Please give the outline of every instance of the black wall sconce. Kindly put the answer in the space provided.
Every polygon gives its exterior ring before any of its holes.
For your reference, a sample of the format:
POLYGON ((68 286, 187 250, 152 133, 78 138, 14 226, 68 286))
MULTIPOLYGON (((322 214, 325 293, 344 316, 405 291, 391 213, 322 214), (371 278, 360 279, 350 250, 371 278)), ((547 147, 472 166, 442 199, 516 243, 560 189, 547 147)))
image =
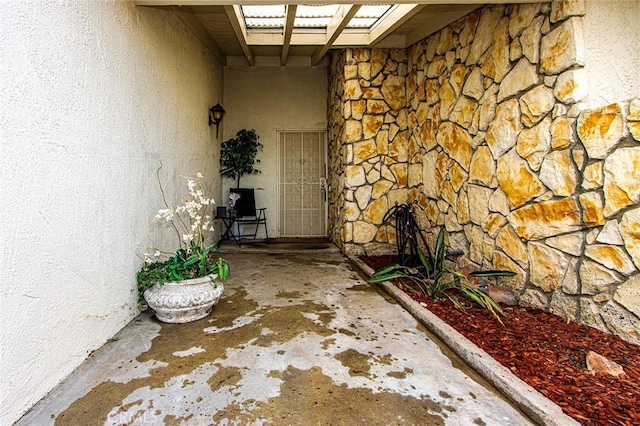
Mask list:
POLYGON ((216 139, 218 136, 218 131, 219 123, 221 122, 226 111, 224 109, 218 102, 217 104, 209 109, 209 125, 216 124, 216 139))

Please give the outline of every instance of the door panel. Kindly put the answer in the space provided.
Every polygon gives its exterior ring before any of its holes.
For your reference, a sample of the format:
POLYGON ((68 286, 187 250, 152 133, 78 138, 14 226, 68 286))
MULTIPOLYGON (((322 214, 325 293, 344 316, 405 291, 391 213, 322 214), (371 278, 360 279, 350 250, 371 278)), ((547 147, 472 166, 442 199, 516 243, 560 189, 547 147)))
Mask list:
POLYGON ((325 163, 325 131, 320 131, 278 131, 280 175, 279 187, 280 201, 280 237, 317 237, 326 235, 326 191, 324 187, 325 163))

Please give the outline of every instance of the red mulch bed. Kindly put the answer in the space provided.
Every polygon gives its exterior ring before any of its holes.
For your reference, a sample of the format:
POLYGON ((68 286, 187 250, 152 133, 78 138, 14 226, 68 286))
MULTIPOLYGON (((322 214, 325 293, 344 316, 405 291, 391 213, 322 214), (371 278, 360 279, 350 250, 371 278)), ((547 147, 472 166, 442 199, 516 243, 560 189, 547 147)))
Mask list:
MULTIPOLYGON (((561 407, 565 413, 585 425, 640 425, 640 347, 590 327, 567 321, 560 317, 539 310, 502 306, 505 312, 504 327, 486 311, 471 305, 463 312, 456 309, 448 299, 436 301, 425 296, 406 291, 406 286, 412 284, 409 280, 395 284, 428 309, 530 385, 561 407), (585 358, 590 349, 621 365, 627 375, 618 378, 605 374, 592 375, 587 369, 585 358)), ((397 261, 394 256, 361 257, 364 262, 375 270, 397 261)))

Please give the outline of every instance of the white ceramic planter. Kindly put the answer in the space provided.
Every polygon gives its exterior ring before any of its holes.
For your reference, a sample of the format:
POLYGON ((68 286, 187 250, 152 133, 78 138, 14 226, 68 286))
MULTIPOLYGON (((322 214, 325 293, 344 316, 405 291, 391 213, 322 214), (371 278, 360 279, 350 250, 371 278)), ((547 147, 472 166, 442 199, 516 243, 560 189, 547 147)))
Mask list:
POLYGON ((184 323, 194 321, 206 317, 218 302, 224 289, 223 283, 219 279, 217 274, 212 274, 205 277, 165 283, 161 285, 156 284, 144 292, 144 297, 149 307, 155 311, 158 320, 169 323, 184 323))

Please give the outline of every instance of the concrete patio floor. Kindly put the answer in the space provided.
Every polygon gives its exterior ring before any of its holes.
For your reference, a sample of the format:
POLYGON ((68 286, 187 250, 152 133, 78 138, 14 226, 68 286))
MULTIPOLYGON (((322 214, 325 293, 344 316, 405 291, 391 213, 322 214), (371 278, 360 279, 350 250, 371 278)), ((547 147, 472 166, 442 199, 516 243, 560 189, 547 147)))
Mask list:
POLYGON ((208 425, 212 424, 371 425, 521 425, 532 423, 492 387, 432 336, 406 311, 374 287, 367 284, 335 247, 321 250, 278 250, 268 246, 256 250, 227 248, 223 255, 231 264, 232 272, 221 300, 210 316, 197 322, 177 325, 158 323, 150 313, 139 316, 85 362, 48 396, 34 407, 17 425, 122 425, 208 425))

